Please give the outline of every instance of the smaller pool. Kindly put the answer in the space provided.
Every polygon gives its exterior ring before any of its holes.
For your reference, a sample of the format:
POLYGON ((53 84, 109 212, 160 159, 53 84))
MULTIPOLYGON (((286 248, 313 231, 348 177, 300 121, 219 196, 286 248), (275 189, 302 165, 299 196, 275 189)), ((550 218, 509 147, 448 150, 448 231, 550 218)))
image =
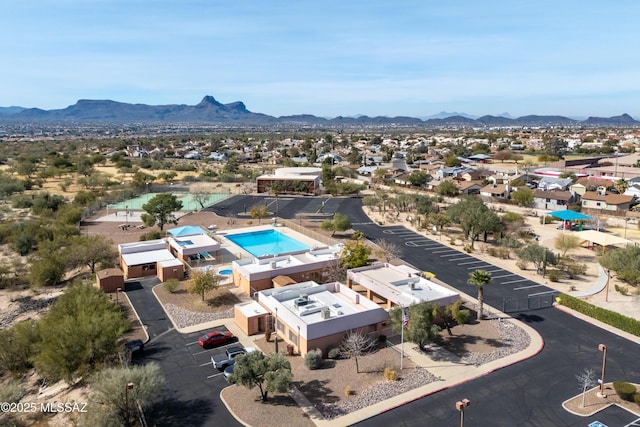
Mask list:
POLYGON ((230 269, 222 269, 224 270, 219 270, 218 273, 222 275, 230 275, 234 272, 230 269))

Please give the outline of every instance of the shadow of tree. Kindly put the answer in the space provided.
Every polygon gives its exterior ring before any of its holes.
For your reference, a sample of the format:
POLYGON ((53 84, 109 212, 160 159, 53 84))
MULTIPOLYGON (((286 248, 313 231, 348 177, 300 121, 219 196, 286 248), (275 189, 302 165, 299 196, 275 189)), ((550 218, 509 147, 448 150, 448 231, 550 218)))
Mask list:
POLYGON ((234 294, 230 292, 226 292, 216 296, 207 300, 207 305, 211 307, 217 307, 229 305, 233 305, 241 302, 239 298, 234 294))
POLYGON ((314 405, 320 403, 336 403, 340 401, 340 396, 335 395, 335 391, 328 386, 330 380, 314 380, 306 382, 293 382, 296 386, 314 405))

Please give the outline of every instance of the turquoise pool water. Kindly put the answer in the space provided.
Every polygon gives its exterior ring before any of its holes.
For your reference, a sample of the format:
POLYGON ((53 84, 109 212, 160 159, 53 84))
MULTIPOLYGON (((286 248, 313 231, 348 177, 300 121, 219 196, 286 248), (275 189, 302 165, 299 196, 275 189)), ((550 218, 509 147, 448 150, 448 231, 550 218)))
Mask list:
POLYGON ((224 270, 219 270, 219 272, 218 273, 222 275, 231 275, 233 272, 233 270, 229 269, 222 269, 224 270))
POLYGON ((226 235, 225 237, 240 247, 254 256, 259 257, 270 255, 276 255, 306 250, 310 249, 310 247, 286 235, 275 230, 258 231, 245 233, 226 235))

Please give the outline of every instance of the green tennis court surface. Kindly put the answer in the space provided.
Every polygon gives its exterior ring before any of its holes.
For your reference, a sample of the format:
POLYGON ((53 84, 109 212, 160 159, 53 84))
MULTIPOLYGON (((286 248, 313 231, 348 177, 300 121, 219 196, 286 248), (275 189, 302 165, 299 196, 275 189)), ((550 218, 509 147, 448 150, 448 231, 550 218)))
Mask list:
MULTIPOLYGON (((148 193, 138 197, 113 204, 108 207, 111 209, 118 209, 123 210, 127 209, 132 210, 143 210, 142 205, 146 204, 148 201, 159 193, 148 193)), ((193 194, 187 193, 173 193, 183 205, 181 211, 193 211, 201 209, 201 205, 195 199, 193 194)), ((230 196, 226 193, 224 194, 209 194, 206 200, 203 200, 205 207, 209 206, 230 196)))

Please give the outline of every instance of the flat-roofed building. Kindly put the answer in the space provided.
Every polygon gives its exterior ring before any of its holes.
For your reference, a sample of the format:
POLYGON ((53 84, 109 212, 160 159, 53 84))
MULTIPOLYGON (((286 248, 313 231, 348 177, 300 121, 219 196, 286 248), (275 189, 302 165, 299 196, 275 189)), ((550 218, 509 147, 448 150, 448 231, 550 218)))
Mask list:
POLYGON ((322 175, 322 169, 314 167, 300 167, 298 168, 280 168, 275 170, 274 174, 263 175, 256 178, 258 193, 270 192, 276 182, 278 187, 277 193, 296 193, 316 195, 320 189, 320 178, 322 175))
POLYGON ((213 258, 220 255, 221 244, 205 233, 199 234, 183 236, 171 236, 167 237, 167 243, 172 254, 179 259, 185 262, 195 261, 200 259, 213 258))
POLYGON ((326 356, 330 348, 339 345, 348 331, 357 330, 373 338, 391 333, 388 312, 377 304, 338 282, 322 284, 310 281, 284 287, 264 290, 257 293, 258 301, 270 314, 275 325, 276 333, 296 352, 304 356, 308 351, 318 348, 326 356))
POLYGON ((182 262, 176 259, 172 253, 167 248, 167 242, 163 239, 154 240, 139 242, 119 244, 118 248, 120 265, 124 274, 125 279, 143 277, 156 275, 163 281, 169 278, 180 278, 184 277, 184 266, 182 262))
POLYGON ((232 262, 234 284, 240 288, 246 295, 252 295, 256 292, 274 287, 273 279, 279 276, 288 276, 293 282, 302 282, 312 280, 319 282, 330 281, 332 272, 336 269, 343 246, 336 245, 317 249, 313 249, 303 253, 262 258, 248 258, 236 260, 232 262))
POLYGON ((348 270, 347 275, 347 283, 348 287, 364 294, 368 298, 386 309, 390 309, 396 306, 405 307, 422 302, 430 302, 445 306, 456 302, 460 297, 458 293, 451 290, 423 277, 420 271, 406 265, 393 265, 385 263, 381 263, 348 270))

